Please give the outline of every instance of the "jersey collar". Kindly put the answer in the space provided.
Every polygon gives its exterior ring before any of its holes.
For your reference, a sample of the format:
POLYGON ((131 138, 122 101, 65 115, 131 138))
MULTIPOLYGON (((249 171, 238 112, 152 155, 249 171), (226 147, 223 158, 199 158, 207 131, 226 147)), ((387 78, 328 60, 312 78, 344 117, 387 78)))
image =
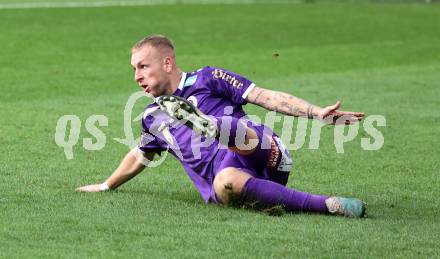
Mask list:
POLYGON ((182 90, 185 82, 187 73, 186 72, 182 72, 182 74, 180 82, 178 86, 178 89, 182 90))

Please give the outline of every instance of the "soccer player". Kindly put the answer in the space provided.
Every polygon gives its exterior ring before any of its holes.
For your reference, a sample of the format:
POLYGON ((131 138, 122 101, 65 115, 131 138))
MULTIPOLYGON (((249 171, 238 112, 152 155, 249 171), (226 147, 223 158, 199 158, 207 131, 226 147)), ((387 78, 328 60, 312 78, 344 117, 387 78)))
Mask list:
POLYGON ((256 104, 267 109, 288 115, 320 119, 330 124, 341 122, 348 124, 357 122, 362 119, 364 113, 339 111, 340 103, 323 108, 311 104, 290 94, 270 90, 257 86, 248 79, 224 69, 212 67, 205 67, 193 72, 185 73, 177 66, 173 43, 163 35, 152 35, 144 38, 134 45, 132 49, 131 64, 134 70, 134 79, 147 95, 154 97, 155 101, 146 108, 143 114, 141 139, 139 145, 125 156, 116 170, 103 183, 79 187, 76 191, 89 192, 97 192, 115 189, 135 176, 145 168, 145 162, 139 158, 139 153, 148 161, 152 161, 155 155, 165 151, 169 152, 179 160, 205 202, 225 204, 257 204, 263 208, 281 206, 286 212, 308 212, 338 215, 357 218, 365 216, 365 203, 359 199, 310 194, 286 187, 287 182, 292 165, 292 158, 280 139, 273 131, 264 125, 252 122, 247 118, 242 106, 248 103, 256 104))

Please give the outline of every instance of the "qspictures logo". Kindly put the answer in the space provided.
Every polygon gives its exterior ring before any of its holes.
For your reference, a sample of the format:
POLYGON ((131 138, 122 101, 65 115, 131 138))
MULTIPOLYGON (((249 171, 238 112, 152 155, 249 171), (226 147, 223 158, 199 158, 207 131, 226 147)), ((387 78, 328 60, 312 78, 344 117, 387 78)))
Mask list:
MULTIPOLYGON (((302 148, 319 149, 322 129, 329 126, 333 131, 333 144, 337 153, 345 153, 344 145, 354 141, 361 130, 363 136, 360 140, 359 147, 365 151, 376 151, 383 147, 385 139, 379 128, 386 127, 386 118, 382 115, 370 115, 365 117, 363 121, 349 125, 343 125, 347 118, 342 117, 338 119, 341 125, 330 126, 318 119, 310 120, 306 118, 297 118, 289 116, 283 116, 271 111, 265 113, 264 118, 252 114, 242 119, 265 125, 269 133, 272 129, 281 125, 280 139, 288 150, 297 150, 302 148), (293 130, 296 123, 296 131, 293 130)), ((175 119, 171 118, 167 121, 157 119, 157 124, 161 126, 156 130, 149 129, 149 133, 143 131, 138 137, 133 134, 133 122, 138 129, 140 121, 146 116, 150 116, 156 121, 155 112, 161 112, 158 107, 147 109, 141 114, 134 116, 133 112, 136 102, 147 97, 143 91, 138 91, 129 96, 125 105, 123 118, 124 126, 123 130, 125 136, 121 138, 112 138, 112 140, 127 147, 132 150, 136 150, 140 147, 145 146, 156 138, 160 138, 168 144, 167 149, 172 149, 178 158, 182 158, 179 147, 179 142, 171 132, 174 127, 187 127, 181 123, 170 123, 175 119)), ((85 150, 94 151, 102 150, 107 143, 107 137, 101 129, 103 127, 108 127, 110 123, 107 116, 93 114, 87 118, 83 124, 78 115, 64 115, 59 118, 56 124, 54 138, 57 145, 63 149, 66 159, 74 159, 74 147, 80 144, 80 130, 86 130, 91 136, 82 139, 82 146, 85 150)), ((193 131, 191 137, 184 140, 186 145, 190 145, 193 156, 200 159, 201 149, 213 145, 215 139, 207 139, 203 140, 193 131)), ((240 140, 244 141, 244 131, 237 130, 236 146, 244 149, 253 147, 240 142, 240 140)), ((162 152, 162 157, 156 161, 146 161, 149 167, 158 166, 164 161, 168 152, 162 152)), ((219 140, 223 137, 222 132, 229 134, 228 125, 221 125, 219 140)), ((233 108, 228 106, 224 108, 223 115, 228 116, 232 114, 233 108)), ((266 143, 262 142, 261 149, 271 149, 270 142, 266 143)), ((228 148, 218 143, 218 148, 228 148)), ((217 72, 219 76, 224 74, 217 72)))

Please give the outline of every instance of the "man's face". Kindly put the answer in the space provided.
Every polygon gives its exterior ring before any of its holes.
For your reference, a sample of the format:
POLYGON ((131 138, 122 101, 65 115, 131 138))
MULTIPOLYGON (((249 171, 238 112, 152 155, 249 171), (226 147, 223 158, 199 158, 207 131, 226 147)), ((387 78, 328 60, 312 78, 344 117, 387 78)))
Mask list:
POLYGON ((155 97, 165 94, 166 90, 169 85, 169 66, 167 65, 166 58, 161 55, 160 51, 154 47, 147 45, 132 53, 131 60, 131 64, 134 70, 134 78, 138 85, 143 88, 145 92, 154 96, 155 97))

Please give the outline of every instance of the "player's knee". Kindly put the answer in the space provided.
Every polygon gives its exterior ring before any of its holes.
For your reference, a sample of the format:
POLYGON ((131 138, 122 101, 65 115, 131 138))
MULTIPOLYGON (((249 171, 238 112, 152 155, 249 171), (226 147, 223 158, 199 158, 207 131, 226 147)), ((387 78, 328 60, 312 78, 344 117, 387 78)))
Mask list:
POLYGON ((222 193, 224 192, 233 193, 236 188, 232 188, 234 187, 234 181, 235 179, 233 171, 228 169, 229 168, 225 168, 225 169, 218 173, 215 178, 214 181, 214 186, 216 193, 222 193))
POLYGON ((245 138, 243 143, 235 143, 238 145, 230 147, 229 148, 229 149, 241 155, 249 155, 255 152, 256 151, 260 140, 256 132, 252 128, 248 127, 247 126, 246 131, 245 138))
POLYGON ((216 194, 218 198, 220 198, 221 202, 227 204, 233 199, 240 196, 243 187, 247 180, 252 176, 239 170, 235 168, 226 168, 219 172, 216 176, 214 180, 214 189, 216 194))

